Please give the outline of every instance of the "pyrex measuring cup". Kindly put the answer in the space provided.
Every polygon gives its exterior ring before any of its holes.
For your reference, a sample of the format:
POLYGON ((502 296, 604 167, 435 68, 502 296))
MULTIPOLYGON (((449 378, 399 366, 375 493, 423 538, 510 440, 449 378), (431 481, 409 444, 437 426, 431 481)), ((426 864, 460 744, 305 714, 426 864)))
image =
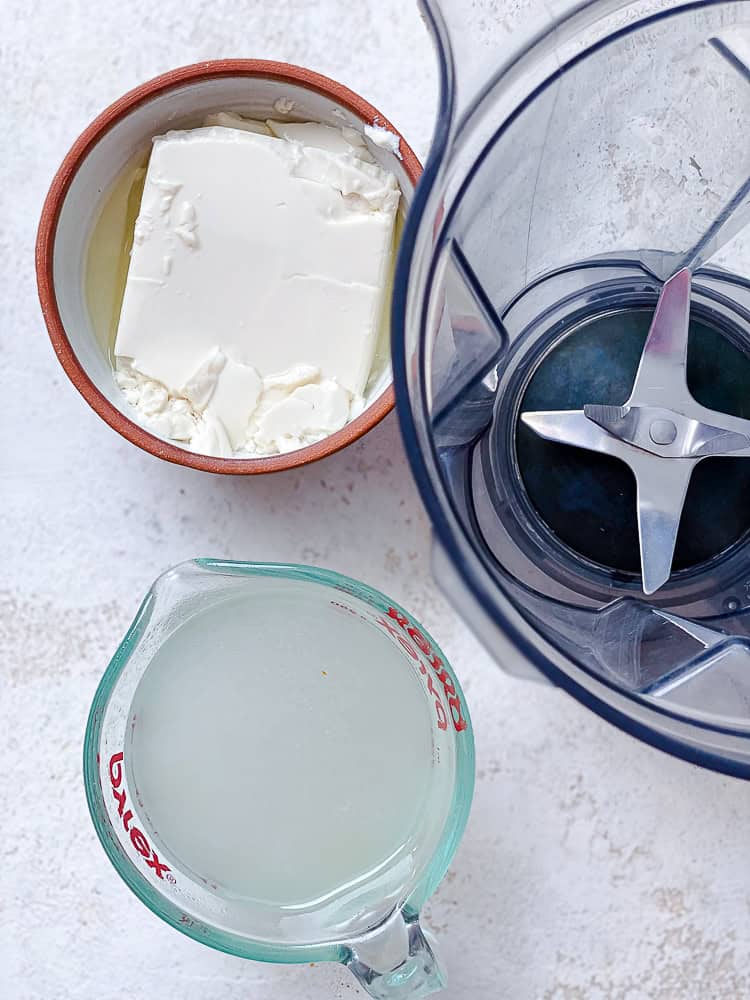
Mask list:
POLYGON ((196 560, 171 569, 156 581, 102 679, 91 710, 84 748, 85 784, 90 811, 101 842, 122 879, 153 912, 194 939, 241 957, 276 962, 336 961, 345 963, 373 997, 422 997, 441 988, 444 979, 417 918, 421 907, 442 879, 465 826, 473 788, 473 739, 465 701, 453 672, 433 639, 398 606, 377 591, 335 573, 309 567, 196 560))
POLYGON ((436 577, 504 667, 518 674, 546 677, 636 736, 700 764, 750 777, 750 242, 750 3, 598 0, 529 5, 512 34, 500 22, 496 4, 424 0, 423 7, 440 62, 441 102, 432 150, 401 244, 393 308, 393 359, 398 411, 413 471, 436 532, 436 577))

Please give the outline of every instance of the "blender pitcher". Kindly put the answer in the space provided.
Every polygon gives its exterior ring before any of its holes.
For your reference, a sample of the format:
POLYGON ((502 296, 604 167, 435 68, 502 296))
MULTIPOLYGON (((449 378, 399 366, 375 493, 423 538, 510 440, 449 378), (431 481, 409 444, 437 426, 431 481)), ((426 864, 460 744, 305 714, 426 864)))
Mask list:
POLYGON ((401 243, 393 305, 393 357, 398 410, 410 462, 435 530, 434 569, 438 581, 504 668, 519 675, 546 678, 632 734, 685 759, 743 777, 750 776, 750 100, 750 3, 609 0, 541 5, 513 52, 491 6, 440 0, 423 0, 440 65, 440 109, 431 153, 401 243))
POLYGON ((474 778, 473 737, 463 694, 438 645, 405 611, 378 592, 333 572, 302 566, 195 560, 168 571, 154 584, 101 681, 90 712, 84 747, 84 777, 89 808, 100 842, 125 883, 157 916, 196 940, 243 958, 282 963, 336 961, 346 965, 369 995, 380 1000, 415 1000, 441 989, 445 982, 429 937, 419 924, 419 910, 443 879, 468 817, 474 778))

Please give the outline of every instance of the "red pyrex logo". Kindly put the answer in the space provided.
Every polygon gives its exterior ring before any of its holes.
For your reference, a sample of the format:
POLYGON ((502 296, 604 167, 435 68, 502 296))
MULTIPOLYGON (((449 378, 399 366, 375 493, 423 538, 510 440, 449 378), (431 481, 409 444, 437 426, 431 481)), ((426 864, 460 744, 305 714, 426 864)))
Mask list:
MULTIPOLYGON (((122 820, 125 832, 129 834, 134 849, 145 859, 147 867, 153 869, 160 879, 164 879, 165 873, 170 872, 170 868, 159 860, 157 854, 151 847, 146 837, 138 827, 131 825, 133 818, 133 813, 131 809, 126 809, 127 795, 124 788, 120 788, 123 782, 123 752, 112 755, 109 764, 109 773, 113 795, 118 805, 118 814, 122 820)), ((173 881, 171 874, 168 880, 173 881)))
POLYGON ((454 728, 459 733, 468 727, 468 721, 463 717, 461 703, 454 685, 441 659, 433 651, 429 643, 422 633, 412 625, 404 614, 393 607, 388 607, 388 619, 381 617, 376 620, 396 639, 411 658, 419 662, 421 672, 426 675, 428 687, 435 700, 439 728, 445 730, 447 726, 447 718, 439 695, 433 685, 431 676, 429 675, 414 646, 421 652, 436 674, 446 696, 454 728), (407 634, 414 644, 410 642, 394 628, 392 622, 396 622, 407 634))

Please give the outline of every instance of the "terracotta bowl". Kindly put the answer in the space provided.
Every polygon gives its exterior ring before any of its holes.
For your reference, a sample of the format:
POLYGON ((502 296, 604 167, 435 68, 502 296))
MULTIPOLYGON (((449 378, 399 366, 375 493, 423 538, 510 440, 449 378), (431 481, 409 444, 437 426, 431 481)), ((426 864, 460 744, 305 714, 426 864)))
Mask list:
MULTIPOLYGON (((326 457, 361 437, 394 408, 394 394, 389 369, 376 381, 363 412, 342 429, 316 444, 287 454, 260 458, 218 458, 194 453, 140 426, 114 381, 111 363, 93 328, 86 301, 84 285, 88 240, 108 190, 139 150, 147 151, 151 138, 170 129, 196 126, 209 111, 228 110, 259 118, 280 117, 273 104, 282 97, 295 102, 289 119, 318 121, 337 126, 373 124, 398 132, 372 105, 342 85, 316 73, 290 64, 256 60, 223 60, 197 64, 168 72, 126 94, 98 116, 76 141, 55 176, 43 207, 36 248, 37 281, 42 310, 53 346, 66 373, 93 409, 115 430, 145 451, 171 462, 214 473, 253 474, 291 469, 326 457)), ((403 194, 402 211, 408 207, 421 172, 419 161, 401 136, 399 154, 369 145, 379 162, 396 175, 403 194)))

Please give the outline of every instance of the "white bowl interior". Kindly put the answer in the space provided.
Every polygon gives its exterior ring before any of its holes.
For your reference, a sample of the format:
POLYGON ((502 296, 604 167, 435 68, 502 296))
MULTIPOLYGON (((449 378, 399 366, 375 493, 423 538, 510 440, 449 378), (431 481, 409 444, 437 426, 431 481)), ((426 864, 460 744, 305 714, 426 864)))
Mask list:
MULTIPOLYGON (((339 127, 347 125, 361 130, 363 122, 349 110, 328 97, 298 85, 271 78, 230 76, 192 81, 154 97, 130 111, 103 135, 87 154, 68 189, 62 206, 55 238, 53 257, 53 279, 61 321, 76 357, 98 390, 119 410, 130 419, 138 422, 135 413, 124 398, 114 381, 111 363, 94 331, 85 293, 86 258, 91 232, 111 186, 139 151, 147 152, 152 138, 171 129, 198 126, 208 112, 233 111, 249 117, 321 122, 339 127), (273 104, 281 98, 295 102, 290 114, 280 115, 273 104)), ((406 210, 413 194, 413 186, 400 159, 391 151, 382 149, 368 141, 369 150, 383 166, 395 174, 402 190, 402 213, 406 210)), ((385 365, 368 386, 366 404, 370 405, 388 386, 392 379, 390 365, 385 365)))

